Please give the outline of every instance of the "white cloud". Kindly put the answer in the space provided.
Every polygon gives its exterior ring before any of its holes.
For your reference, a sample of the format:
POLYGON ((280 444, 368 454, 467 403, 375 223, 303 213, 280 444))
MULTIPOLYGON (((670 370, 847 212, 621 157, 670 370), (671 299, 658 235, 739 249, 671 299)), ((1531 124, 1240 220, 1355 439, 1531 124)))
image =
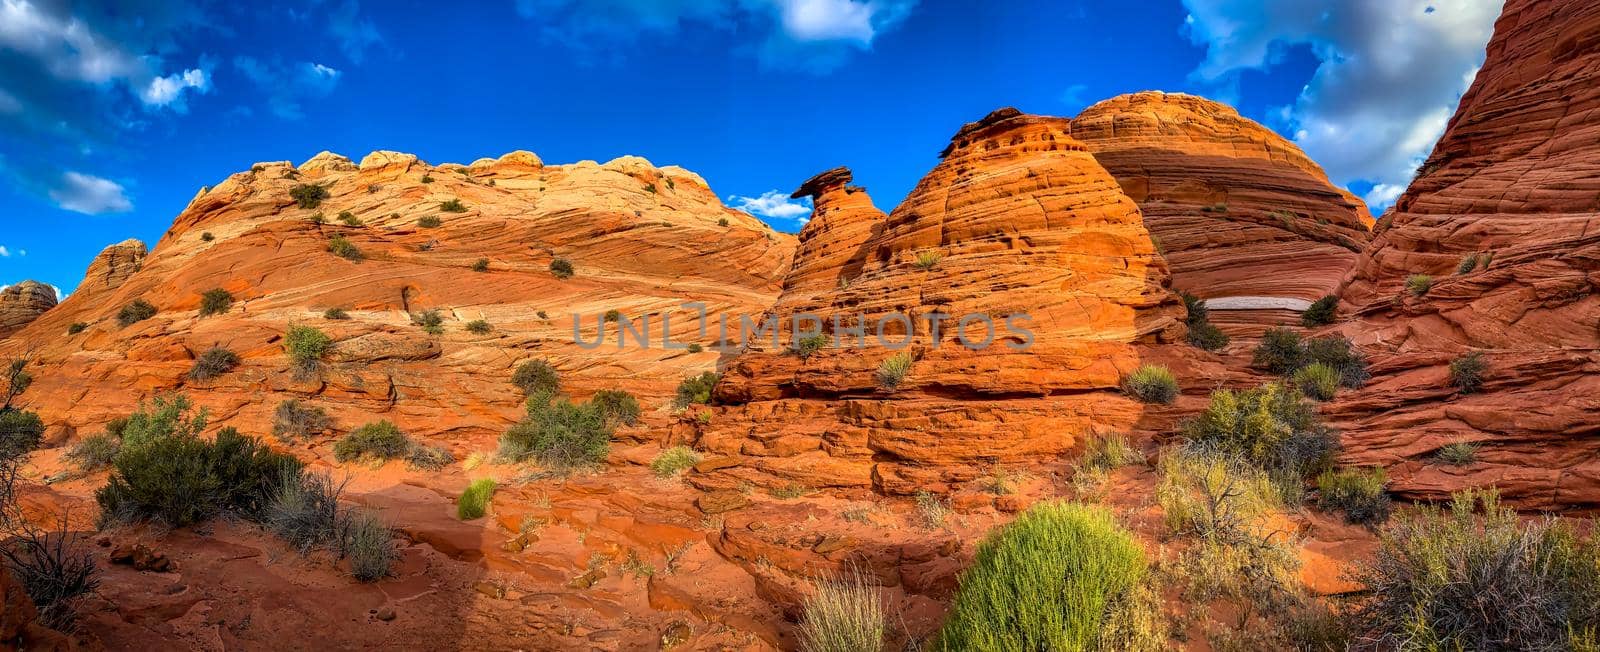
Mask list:
POLYGON ((1363 198, 1365 202, 1377 212, 1381 212, 1378 207, 1386 207, 1394 203, 1407 187, 1403 184, 1377 184, 1363 198))
MULTIPOLYGON (((179 99, 184 91, 191 89, 199 93, 206 93, 210 87, 208 75, 203 69, 190 69, 180 74, 176 73, 170 76, 153 78, 143 92, 141 98, 145 104, 155 106, 166 106, 179 99)), ((179 109, 183 108, 180 102, 179 109)))
POLYGON ((194 75, 198 74, 203 85, 204 73, 195 69, 165 77, 159 75, 160 58, 139 56, 112 37, 98 31, 75 15, 59 11, 59 7, 37 5, 29 0, 0 0, 0 49, 18 52, 35 61, 57 79, 99 85, 120 81, 148 106, 166 106, 176 99, 178 92, 187 87, 196 88, 194 75))
POLYGON ((10 257, 11 254, 7 247, 0 245, 0 257, 10 257))
POLYGON ((872 22, 874 13, 877 9, 873 3, 865 3, 852 0, 778 0, 782 28, 789 37, 802 41, 846 40, 867 44, 871 42, 876 32, 872 22))
POLYGON ((268 107, 276 115, 285 119, 298 119, 304 116, 303 102, 324 97, 333 91, 342 75, 341 71, 317 62, 303 62, 287 64, 277 60, 266 62, 247 56, 236 56, 233 61, 234 67, 255 85, 266 97, 268 107))
POLYGON ((1190 13, 1185 28, 1193 42, 1207 46, 1207 55, 1193 75, 1224 89, 1235 86, 1240 70, 1270 68, 1290 46, 1308 46, 1320 64, 1292 106, 1282 109, 1297 144, 1324 167, 1336 183, 1367 182, 1375 186, 1367 197, 1375 199, 1374 212, 1393 201, 1439 137, 1481 62, 1502 0, 1351 0, 1334 4, 1321 0, 1285 0, 1265 4, 1254 0, 1183 0, 1190 13))
POLYGON ((125 194, 123 187, 115 182, 95 176, 69 171, 63 174, 60 185, 48 191, 48 196, 64 209, 91 215, 118 212, 128 212, 134 207, 125 194))
POLYGON ((810 198, 791 199, 788 194, 773 190, 762 194, 758 197, 750 197, 731 194, 728 199, 732 208, 760 217, 778 219, 798 220, 803 223, 808 221, 812 210, 810 198))

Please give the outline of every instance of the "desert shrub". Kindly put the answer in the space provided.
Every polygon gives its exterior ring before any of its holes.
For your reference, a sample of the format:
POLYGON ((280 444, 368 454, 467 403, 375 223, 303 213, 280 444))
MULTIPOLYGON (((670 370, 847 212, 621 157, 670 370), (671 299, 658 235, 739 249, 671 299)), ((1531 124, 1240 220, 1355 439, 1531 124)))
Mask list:
POLYGON ((1318 363, 1331 368, 1337 372, 1340 385, 1349 388, 1360 388, 1370 378, 1365 357, 1356 349, 1348 339, 1336 336, 1307 339, 1304 343, 1305 362, 1318 363))
POLYGON ((952 510, 941 497, 924 490, 918 490, 914 497, 914 502, 919 521, 922 526, 930 529, 943 528, 952 510))
POLYGON ((883 637, 887 631, 887 618, 876 590, 859 571, 839 576, 827 576, 818 580, 810 597, 805 600, 798 634, 802 650, 806 652, 878 652, 884 649, 883 637))
POLYGON ((1232 339, 1208 321, 1207 321, 1195 324, 1190 324, 1186 340, 1192 345, 1205 351, 1217 351, 1225 347, 1232 339))
POLYGON ((1326 470, 1317 477, 1318 504, 1323 510, 1344 512, 1346 520, 1351 523, 1364 524, 1376 524, 1387 520, 1391 507, 1391 502, 1385 490, 1386 474, 1381 467, 1363 469, 1326 470))
POLYGON ((1186 321, 1191 325, 1195 323, 1208 321, 1209 317, 1209 309, 1204 299, 1186 291, 1180 290, 1177 293, 1184 303, 1186 308, 1187 314, 1186 321))
POLYGON ((547 395, 535 395, 529 399, 526 416, 502 435, 499 444, 501 457, 514 461, 536 459, 545 466, 559 470, 567 470, 597 465, 602 462, 609 451, 611 431, 600 411, 591 403, 574 403, 564 398, 555 399, 547 395))
POLYGON ((274 411, 273 435, 286 442, 298 440, 306 440, 331 428, 333 422, 322 408, 304 403, 296 399, 288 399, 280 403, 274 411))
POLYGON ((553 276, 559 279, 565 279, 570 278, 576 273, 573 264, 568 260, 561 258, 556 258, 549 264, 549 269, 553 276))
POLYGON ((137 410, 129 416, 115 420, 107 425, 107 432, 123 440, 128 444, 138 444, 160 438, 179 436, 196 437, 205 427, 207 416, 206 410, 194 411, 192 404, 186 396, 180 394, 168 396, 155 396, 147 407, 142 401, 137 410))
POLYGON ((656 194, 657 190, 656 186, 652 183, 645 183, 644 189, 648 192, 652 194, 656 194))
POLYGON ((1478 445, 1469 442, 1459 441, 1444 445, 1436 452, 1436 456, 1441 462, 1457 466, 1469 465, 1477 461, 1478 445))
POLYGON ((915 256, 915 266, 921 270, 930 270, 936 267, 942 260, 943 256, 942 252, 931 250, 918 252, 915 256))
POLYGON ((1447 510, 1425 505, 1384 527, 1375 559, 1353 575, 1368 593, 1351 614, 1359 632, 1356 647, 1445 650, 1543 650, 1592 649, 1600 618, 1600 543, 1592 537, 1583 540, 1568 526, 1549 517, 1524 523, 1514 510, 1500 506, 1497 493, 1468 491, 1456 494, 1447 510))
POLYGON ((337 218, 339 221, 347 226, 354 227, 360 227, 364 225, 364 222, 349 211, 343 211, 338 214, 337 218))
POLYGON ((1146 569, 1141 548, 1106 509, 1059 501, 1036 504, 1012 522, 987 535, 978 546, 972 565, 961 575, 960 585, 939 635, 939 648, 947 650, 1086 650, 1099 638, 1107 608, 1138 585, 1146 569))
POLYGON ((1258 540, 1267 528, 1267 518, 1282 505, 1281 494, 1267 473, 1240 457, 1198 447, 1180 446, 1164 451, 1159 462, 1160 481, 1156 490, 1157 501, 1163 510, 1167 526, 1174 534, 1232 545, 1258 540))
POLYGON ((326 220, 324 214, 320 211, 311 215, 308 219, 311 223, 318 225, 324 224, 326 220))
POLYGON ((364 259, 364 254, 352 243, 342 235, 336 234, 329 238, 327 246, 327 250, 337 256, 353 261, 359 261, 364 259))
POLYGON ((730 225, 730 221, 726 218, 719 218, 718 225, 722 227, 726 227, 730 225))
POLYGON ((324 319, 333 320, 346 320, 351 319, 345 309, 340 307, 331 307, 324 311, 323 315, 324 319))
POLYGON ((1143 463, 1145 459, 1144 455, 1128 441, 1127 437, 1122 435, 1111 435, 1107 436, 1091 436, 1086 439, 1084 445, 1084 452, 1079 462, 1080 468, 1103 469, 1107 470, 1138 463, 1143 463))
POLYGON ((336 461, 345 462, 366 458, 385 460, 407 457, 412 452, 413 441, 392 423, 385 420, 365 424, 350 432, 334 443, 334 450, 336 461))
POLYGON ((215 236, 209 232, 203 232, 201 235, 201 240, 205 242, 210 242, 215 240, 215 236))
POLYGON ((441 203, 439 208, 441 211, 457 213, 466 212, 467 208, 463 205, 459 199, 452 198, 441 203))
POLYGON ((11 408, 0 410, 0 465, 12 463, 38 447, 45 429, 42 421, 35 413, 11 408))
POLYGON ((442 220, 437 216, 429 215, 418 218, 417 225, 422 228, 439 228, 442 224, 442 220))
POLYGON ((829 342, 829 338, 823 334, 819 333, 801 338, 794 344, 794 350, 797 355, 803 359, 808 359, 817 352, 826 347, 829 342))
POLYGON ((94 591, 99 585, 99 575, 92 556, 78 542, 79 538, 69 532, 67 519, 61 518, 59 531, 36 530, 30 526, 13 526, 10 540, 0 550, 11 576, 22 587, 38 616, 38 622, 53 629, 69 631, 76 625, 77 608, 82 597, 94 591))
POLYGON ((233 294, 222 288, 214 288, 204 292, 201 297, 199 316, 203 317, 218 314, 223 314, 229 311, 234 302, 233 294))
POLYGON ((443 318, 440 311, 431 309, 421 312, 412 314, 411 317, 413 324, 421 327, 424 332, 434 335, 438 335, 443 333, 443 318))
POLYGON ((619 323, 624 320, 622 313, 616 309, 608 309, 603 315, 603 323, 619 323))
POLYGON ((272 451, 255 438, 242 435, 232 428, 225 428, 209 443, 195 435, 204 416, 180 412, 173 423, 161 423, 167 416, 160 409, 154 413, 135 413, 146 418, 150 428, 137 436, 130 434, 135 427, 131 419, 120 451, 113 457, 113 470, 106 485, 95 493, 103 523, 155 520, 176 528, 203 521, 227 509, 252 519, 260 517, 285 474, 298 472, 301 464, 291 456, 272 451))
POLYGON ((460 520, 472 520, 484 516, 496 487, 496 482, 491 478, 481 478, 472 482, 459 498, 457 505, 457 515, 460 520))
POLYGON ((628 392, 621 390, 599 390, 591 397, 590 402, 600 414, 608 426, 613 427, 625 425, 631 426, 636 424, 641 414, 641 409, 637 400, 628 392))
POLYGON ((1298 334, 1286 328, 1274 327, 1266 330, 1253 354, 1252 365, 1264 369, 1274 374, 1287 375, 1303 366, 1309 361, 1298 334))
POLYGON ((1335 396, 1341 381, 1339 373, 1331 367, 1319 362, 1301 368, 1293 373, 1291 379, 1294 385, 1307 396, 1316 400, 1323 401, 1331 400, 1335 396))
POLYGON ((1414 296, 1420 297, 1426 295, 1431 288, 1433 279, 1430 275, 1420 274, 1415 274, 1408 277, 1405 282, 1405 287, 1408 292, 1414 296))
POLYGON ((896 389, 909 374, 914 362, 914 358, 910 351, 905 351, 891 355, 882 361, 879 366, 876 373, 876 380, 881 387, 890 390, 896 389))
POLYGON ((420 182, 425 184, 429 184, 434 182, 434 178, 430 175, 425 174, 421 177, 420 182))
POLYGON ((704 348, 701 344, 697 343, 690 343, 685 350, 691 354, 695 354, 703 352, 704 348))
POLYGON ((716 384, 720 379, 720 375, 714 372, 704 372, 698 375, 687 377, 681 381, 676 390, 674 405, 679 408, 683 408, 693 404, 707 404, 711 402, 712 392, 716 384))
POLYGON ((476 272, 488 272, 490 263, 487 258, 480 258, 474 262, 470 269, 476 272))
POLYGON ((553 396, 559 391, 560 385, 559 375, 552 365, 542 360, 530 360, 523 363, 517 367, 512 376, 511 383, 521 389, 525 395, 530 396, 541 394, 553 396))
POLYGON ((399 558, 399 552, 395 544, 393 530, 380 520, 378 516, 366 510, 356 510, 350 516, 341 541, 340 551, 349 561, 351 575, 360 582, 373 582, 388 576, 392 565, 399 558))
POLYGON ((68 336, 79 334, 88 328, 88 324, 84 322, 75 322, 70 324, 67 330, 68 336))
POLYGON ((676 475, 685 469, 689 468, 700 462, 702 457, 698 452, 691 448, 682 445, 669 448, 661 452, 650 464, 651 470, 659 477, 670 477, 676 475))
POLYGON ((487 334, 492 331, 492 327, 490 323, 482 319, 468 321, 463 328, 470 333, 481 335, 487 334))
POLYGON ((1145 403, 1172 404, 1179 394, 1179 387, 1176 378, 1165 366, 1147 365, 1142 366, 1122 380, 1122 388, 1125 393, 1145 403))
POLYGON ((1475 253, 1468 253, 1461 258, 1456 269, 1456 274, 1461 275, 1470 274, 1477 266, 1479 256, 1475 253))
POLYGON ((140 297, 132 301, 121 308, 117 316, 117 320, 120 326, 126 327, 154 316, 157 312, 156 307, 140 297))
POLYGON ((337 546, 347 517, 337 501, 344 488, 344 483, 336 483, 325 473, 314 472, 298 473, 289 472, 281 479, 263 518, 266 528, 303 554, 319 546, 337 546))
POLYGON ((329 193, 326 187, 314 184, 299 184, 290 189, 290 195, 296 202, 300 208, 310 209, 318 207, 324 199, 329 198, 329 193))
POLYGON ((100 433, 83 438, 66 453, 66 458, 84 472, 93 472, 109 466, 120 448, 121 442, 119 438, 109 433, 100 433))
POLYGON ((1338 303, 1338 297, 1331 295, 1327 295, 1312 303, 1301 315, 1302 324, 1307 327, 1312 327, 1329 324, 1335 321, 1338 303))
POLYGON ((1487 367, 1487 363, 1481 352, 1473 352, 1454 360, 1449 365, 1449 374, 1450 382, 1463 394, 1476 392, 1481 388, 1483 380, 1482 376, 1487 367))
POLYGON ((1337 437, 1322 425, 1313 407, 1305 402, 1297 390, 1278 383, 1270 383, 1253 389, 1243 390, 1220 389, 1213 392, 1207 409, 1183 425, 1183 431, 1190 444, 1243 459, 1268 470, 1284 482, 1298 484, 1302 479, 1326 469, 1338 447, 1337 437))
POLYGON ((220 376, 237 367, 241 363, 238 355, 227 349, 220 346, 214 346, 197 357, 188 375, 191 380, 204 381, 220 376))
POLYGON ((295 324, 290 327, 285 336, 285 349, 292 362, 292 368, 296 376, 303 378, 315 373, 320 367, 321 359, 333 346, 333 340, 317 328, 295 324))
POLYGON ((417 444, 413 444, 406 456, 407 463, 413 468, 430 471, 437 471, 446 467, 455 461, 454 455, 444 448, 417 444))

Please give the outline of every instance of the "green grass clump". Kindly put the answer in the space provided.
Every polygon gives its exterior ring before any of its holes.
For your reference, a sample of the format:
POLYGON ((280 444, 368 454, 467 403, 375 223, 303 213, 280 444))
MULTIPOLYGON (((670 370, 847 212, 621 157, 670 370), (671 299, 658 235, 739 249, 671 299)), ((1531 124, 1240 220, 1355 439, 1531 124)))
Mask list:
POLYGON ((318 207, 324 199, 329 198, 329 193, 326 187, 314 184, 299 184, 290 189, 290 195, 301 208, 309 209, 318 207))
POLYGON ((598 390, 591 398, 590 402, 599 412, 609 427, 630 426, 637 424, 642 412, 638 401, 628 392, 621 390, 607 390, 598 390))
POLYGON ((1461 441, 1444 445, 1436 452, 1436 456, 1441 462, 1456 466, 1464 466, 1469 465, 1477 461, 1479 447, 1475 444, 1469 442, 1461 441))
POLYGON ((220 346, 214 346, 197 357, 188 375, 191 380, 204 381, 220 376, 237 367, 240 363, 240 359, 237 354, 220 346))
POLYGON ((88 328, 88 324, 84 322, 75 322, 70 324, 67 330, 68 336, 79 334, 88 328))
POLYGON ((471 520, 480 518, 486 514, 489 503, 496 488, 496 482, 491 478, 481 478, 472 482, 459 498, 457 506, 457 515, 460 520, 471 520))
POLYGON ((1314 408, 1304 401, 1297 389, 1278 383, 1271 383, 1252 389, 1243 390, 1221 389, 1212 392, 1207 409, 1184 425, 1183 432, 1191 444, 1226 455, 1235 456, 1267 470, 1285 482, 1299 483, 1302 479, 1328 468, 1338 447, 1337 437, 1321 424, 1314 408))
POLYGON ((489 271, 490 261, 486 258, 479 258, 471 267, 471 269, 476 272, 485 272, 489 271))
POLYGON ((351 319, 345 309, 341 307, 332 307, 325 310, 323 314, 323 319, 334 320, 346 320, 351 319))
POLYGON ((1318 505, 1324 510, 1344 512, 1346 520, 1351 523, 1374 524, 1387 520, 1391 507, 1391 502, 1385 490, 1386 474, 1382 468, 1375 467, 1366 469, 1326 470, 1317 477, 1318 505))
POLYGON ((1122 435, 1112 435, 1108 436, 1090 436, 1084 442, 1084 452, 1079 463, 1081 468, 1108 470, 1134 464, 1144 463, 1145 459, 1144 455, 1128 441, 1127 437, 1122 435))
POLYGON ((1272 374, 1285 375, 1292 373, 1309 362, 1299 335, 1288 328, 1274 327, 1266 330, 1253 355, 1252 366, 1263 368, 1272 374))
POLYGON ((294 373, 299 378, 304 378, 316 372, 320 368, 321 358, 334 346, 331 338, 318 329, 308 326, 296 325, 290 327, 285 336, 284 344, 286 353, 290 356, 294 373))
POLYGON ((1333 323, 1336 317, 1338 302, 1338 297, 1331 295, 1327 295, 1312 303, 1301 315, 1302 325, 1309 328, 1333 323))
POLYGON ((156 307, 142 298, 138 298, 125 305, 118 311, 117 320, 120 326, 126 327, 154 316, 157 312, 156 307))
POLYGON ((413 313, 411 316, 414 324, 421 327, 424 332, 433 335, 440 335, 444 332, 442 314, 437 310, 427 310, 419 313, 413 313))
POLYGON ((1408 277, 1405 282, 1405 287, 1408 292, 1414 296, 1419 297, 1426 295, 1431 288, 1433 281, 1432 276, 1423 274, 1416 274, 1408 277))
POLYGON ((365 510, 357 510, 350 518, 341 539, 340 554, 349 559, 349 567, 352 577, 361 582, 373 582, 388 576, 393 563, 400 557, 394 541, 394 531, 376 515, 365 510))
POLYGON ((568 260, 561 258, 556 258, 549 264, 549 270, 553 276, 559 279, 566 279, 571 278, 576 273, 573 264, 568 260))
POLYGON ((65 457, 84 472, 92 472, 108 467, 114 459, 121 446, 121 441, 120 437, 107 432, 92 435, 81 440, 66 453, 65 457))
POLYGON ((223 314, 229 311, 234 302, 233 294, 222 288, 214 288, 206 291, 202 295, 199 316, 203 317, 218 314, 223 314))
POLYGON ((297 399, 288 399, 280 403, 274 412, 273 435, 285 442, 305 441, 332 428, 332 422, 326 411, 319 407, 305 403, 297 399))
POLYGON ((418 218, 417 223, 418 227, 423 228, 439 228, 442 224, 442 220, 437 216, 429 215, 418 218))
POLYGON ((1056 501, 1035 505, 1012 522, 989 534, 978 546, 973 563, 961 576, 960 586, 937 639, 941 650, 1089 650, 1099 640, 1108 608, 1138 586, 1146 568, 1142 551, 1131 535, 1120 527, 1110 512, 1099 507, 1056 501))
POLYGON ((554 398, 546 393, 529 397, 526 416, 501 436, 499 444, 501 458, 517 462, 534 459, 548 468, 564 471, 599 465, 608 454, 612 428, 599 408, 588 402, 574 403, 565 398, 554 398))
POLYGON ((452 198, 441 203, 439 209, 445 212, 459 213, 466 212, 467 208, 463 205, 459 199, 452 198))
POLYGON ((1483 373, 1487 368, 1487 362, 1481 352, 1473 352, 1452 361, 1449 366, 1449 374, 1450 382, 1463 394, 1473 393, 1481 389, 1483 381, 1483 373))
POLYGON ((707 404, 711 402, 712 392, 716 384, 720 379, 720 375, 714 372, 705 372, 695 376, 690 376, 681 381, 676 390, 674 406, 681 409, 694 404, 707 404))
POLYGON ((1292 383, 1305 395, 1316 400, 1323 401, 1331 400, 1335 395, 1340 385, 1340 376, 1337 370, 1323 363, 1314 363, 1295 371, 1292 375, 1292 383))
POLYGON ((482 335, 490 333, 493 330, 491 324, 485 320, 479 319, 469 321, 464 325, 464 329, 470 333, 475 334, 482 335))
POLYGON ((336 441, 333 448, 336 460, 342 463, 365 458, 369 459, 386 460, 403 458, 410 455, 414 445, 411 439, 386 419, 375 422, 365 424, 336 441))
POLYGON ((890 356, 882 361, 879 366, 876 375, 877 382, 883 388, 891 391, 897 388, 909 374, 914 362, 914 358, 910 351, 903 351, 890 356))
POLYGON ((684 470, 693 466, 701 461, 702 457, 697 451, 686 446, 679 445, 663 450, 651 463, 649 468, 659 477, 672 477, 684 470))
POLYGON ((364 222, 349 211, 343 211, 338 214, 337 218, 339 221, 347 226, 354 227, 360 227, 364 225, 364 222))
POLYGON ((1354 348, 1351 342, 1346 338, 1335 336, 1308 339, 1304 343, 1304 350, 1307 362, 1324 365, 1337 371, 1340 386, 1354 389, 1363 386, 1370 376, 1364 355, 1354 348))
POLYGON ((826 576, 818 580, 811 595, 804 602, 799 633, 801 649, 807 652, 881 652, 884 648, 884 635, 888 631, 886 615, 877 591, 862 573, 854 572, 841 576, 826 576))
POLYGON ((525 396, 532 396, 540 394, 555 395, 560 390, 560 381, 559 374, 548 362, 541 360, 529 360, 518 366, 512 375, 511 383, 521 389, 525 396))
POLYGON ((823 334, 819 333, 804 337, 797 341, 794 346, 794 352, 803 359, 808 359, 829 344, 829 338, 823 334))
POLYGON ((1142 366, 1133 373, 1125 377, 1122 382, 1123 392, 1145 403, 1172 404, 1179 394, 1179 386, 1175 377, 1165 366, 1147 365, 1142 366))
POLYGON ((1470 274, 1477 266, 1479 256, 1475 253, 1470 253, 1463 256, 1459 262, 1456 271, 1456 275, 1463 275, 1470 274))
POLYGON ((342 258, 353 261, 360 261, 364 259, 364 255, 359 248, 342 235, 336 234, 329 238, 327 246, 327 251, 342 258))
POLYGON ((935 250, 919 251, 915 256, 915 266, 919 269, 924 271, 934 269, 942 261, 943 253, 935 250))

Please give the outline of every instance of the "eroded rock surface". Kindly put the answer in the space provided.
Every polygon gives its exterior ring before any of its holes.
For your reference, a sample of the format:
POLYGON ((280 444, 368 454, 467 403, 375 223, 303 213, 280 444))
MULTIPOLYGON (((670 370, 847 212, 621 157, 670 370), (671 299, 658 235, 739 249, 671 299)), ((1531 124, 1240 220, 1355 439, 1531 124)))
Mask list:
POLYGON ((56 305, 58 299, 54 287, 35 281, 29 280, 7 287, 0 291, 0 337, 5 337, 25 326, 56 305))

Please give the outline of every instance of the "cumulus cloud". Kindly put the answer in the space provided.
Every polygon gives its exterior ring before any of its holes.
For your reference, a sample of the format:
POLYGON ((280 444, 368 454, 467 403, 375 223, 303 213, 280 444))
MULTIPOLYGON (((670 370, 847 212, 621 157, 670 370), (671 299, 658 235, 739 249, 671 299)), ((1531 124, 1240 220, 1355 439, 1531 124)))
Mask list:
POLYGON ((68 171, 63 174, 59 185, 48 191, 49 197, 63 209, 91 215, 130 211, 134 206, 126 195, 122 186, 116 182, 91 175, 68 171))
MULTIPOLYGON (((198 93, 206 93, 210 87, 208 75, 205 71, 197 68, 168 76, 153 78, 142 93, 141 98, 146 105, 166 106, 179 101, 184 91, 192 89, 198 93)), ((184 108, 180 101, 176 106, 180 111, 184 108)))
POLYGON ((613 46, 640 38, 672 35, 683 29, 701 28, 764 35, 748 46, 765 66, 823 73, 842 65, 853 52, 868 50, 877 36, 906 20, 918 0, 515 0, 518 14, 536 23, 544 40, 568 45, 590 59, 620 56, 613 46))
POLYGON ((731 207, 755 216, 765 218, 795 220, 803 223, 808 222, 812 211, 810 198, 791 199, 788 194, 773 189, 756 197, 730 195, 728 199, 731 207))
POLYGON ((1367 196, 1375 212, 1395 200, 1439 137, 1481 62, 1502 2, 1498 0, 1351 0, 1334 4, 1321 0, 1285 0, 1265 4, 1254 0, 1183 0, 1189 12, 1185 28, 1193 42, 1207 46, 1206 57, 1193 75, 1222 89, 1234 85, 1241 70, 1271 68, 1289 47, 1306 46, 1321 63, 1292 106, 1278 113, 1294 140, 1340 184, 1364 183, 1374 186, 1367 196))
POLYGON ((268 108, 274 114, 285 119, 295 120, 304 117, 303 103, 326 96, 334 90, 341 76, 341 71, 321 63, 311 62, 285 63, 281 61, 264 61, 248 56, 236 56, 233 61, 234 68, 250 81, 265 95, 268 108))
POLYGON ((0 257, 10 257, 11 254, 7 247, 3 245, 0 245, 0 257))

